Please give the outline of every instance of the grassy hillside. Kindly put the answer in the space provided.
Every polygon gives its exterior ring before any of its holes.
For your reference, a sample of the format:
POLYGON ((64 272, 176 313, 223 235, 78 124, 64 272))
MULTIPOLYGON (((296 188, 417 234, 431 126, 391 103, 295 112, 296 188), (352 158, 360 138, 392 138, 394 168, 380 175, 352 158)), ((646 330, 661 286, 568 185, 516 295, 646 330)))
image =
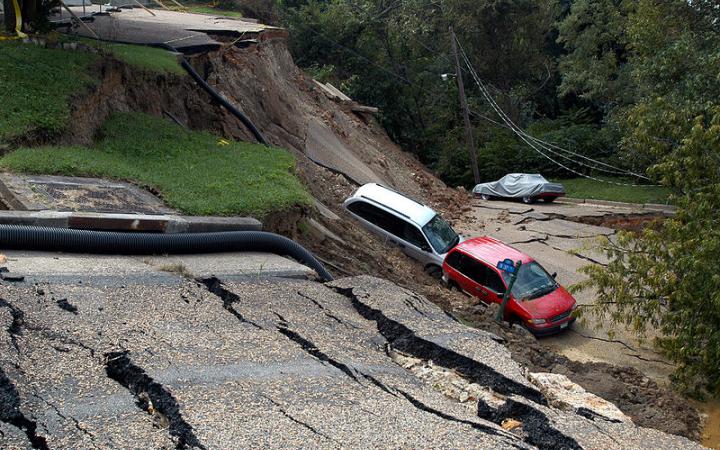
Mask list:
POLYGON ((84 52, 44 48, 34 45, 23 44, 17 41, 0 41, 0 106, 2 110, 0 114, 0 142, 32 132, 45 132, 56 133, 63 129, 70 115, 69 101, 72 94, 83 91, 87 85, 97 83, 96 79, 89 75, 88 66, 99 58, 96 54, 84 52))
POLYGON ((19 149, 0 159, 0 166, 13 171, 38 174, 55 174, 73 176, 89 176, 132 181, 158 190, 167 204, 187 214, 196 215, 221 215, 246 214, 259 216, 296 205, 308 205, 311 197, 293 173, 295 162, 293 156, 285 150, 241 142, 227 142, 209 133, 188 131, 168 121, 148 115, 124 113, 113 116, 103 126, 101 139, 93 148, 77 147, 52 147, 19 149))
MULTIPOLYGON (((70 116, 70 99, 73 94, 81 94, 90 85, 98 83, 97 79, 90 73, 89 66, 102 56, 86 51, 51 49, 15 41, 0 41, 0 105, 3 109, 0 113, 0 143, 31 133, 58 133, 63 130, 70 116)), ((144 46, 110 43, 86 39, 77 39, 64 36, 60 38, 64 42, 77 41, 94 46, 137 69, 161 73, 185 74, 174 55, 165 50, 144 46)))

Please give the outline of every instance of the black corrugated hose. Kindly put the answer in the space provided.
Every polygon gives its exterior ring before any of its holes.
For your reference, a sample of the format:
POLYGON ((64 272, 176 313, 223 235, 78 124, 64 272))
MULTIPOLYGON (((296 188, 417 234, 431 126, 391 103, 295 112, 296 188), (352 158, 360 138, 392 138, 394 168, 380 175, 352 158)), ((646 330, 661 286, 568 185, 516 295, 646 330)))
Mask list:
POLYGON ((268 232, 248 231, 215 232, 209 233, 186 233, 170 234, 98 231, 15 225, 0 225, 0 248, 5 249, 49 251, 58 251, 74 253, 119 254, 184 254, 250 251, 266 252, 288 256, 315 270, 323 281, 330 281, 334 278, 315 257, 302 246, 285 237, 268 232))
POLYGON ((251 120, 229 102, 207 83, 187 61, 182 53, 172 46, 165 43, 154 45, 156 46, 180 54, 181 58, 180 64, 193 79, 214 99, 222 105, 243 123, 253 135, 260 144, 268 145, 264 137, 251 120))

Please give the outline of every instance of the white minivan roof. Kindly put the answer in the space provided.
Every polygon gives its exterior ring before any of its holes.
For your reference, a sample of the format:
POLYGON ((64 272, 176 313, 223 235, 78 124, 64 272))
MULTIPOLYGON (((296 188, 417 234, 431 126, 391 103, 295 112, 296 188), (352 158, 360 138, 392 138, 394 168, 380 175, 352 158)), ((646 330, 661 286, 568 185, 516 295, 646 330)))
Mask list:
POLYGON ((356 198, 363 198, 384 206, 408 218, 413 222, 421 227, 427 224, 437 213, 432 209, 393 190, 378 184, 372 183, 361 186, 349 200, 356 198))

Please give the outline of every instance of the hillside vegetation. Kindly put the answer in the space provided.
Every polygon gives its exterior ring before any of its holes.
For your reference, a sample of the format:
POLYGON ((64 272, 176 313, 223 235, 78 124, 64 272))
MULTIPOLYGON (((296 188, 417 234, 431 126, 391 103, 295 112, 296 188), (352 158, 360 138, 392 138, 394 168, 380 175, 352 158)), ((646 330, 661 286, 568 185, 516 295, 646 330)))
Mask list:
POLYGON ((89 73, 88 67, 99 58, 96 54, 84 52, 74 52, 57 49, 47 49, 14 41, 0 41, 0 103, 2 110, 2 120, 0 120, 0 144, 29 133, 58 133, 63 130, 70 115, 70 99, 72 95, 86 89, 88 85, 96 84, 98 80, 89 73))
POLYGON ((89 176, 132 181, 157 190, 168 205, 190 215, 263 215, 310 203, 310 197, 305 188, 294 175, 294 158, 285 150, 242 142, 229 142, 205 132, 188 131, 166 120, 142 114, 125 113, 112 116, 103 126, 100 139, 94 147, 48 147, 19 149, 0 159, 0 167, 19 172, 76 176, 89 176))

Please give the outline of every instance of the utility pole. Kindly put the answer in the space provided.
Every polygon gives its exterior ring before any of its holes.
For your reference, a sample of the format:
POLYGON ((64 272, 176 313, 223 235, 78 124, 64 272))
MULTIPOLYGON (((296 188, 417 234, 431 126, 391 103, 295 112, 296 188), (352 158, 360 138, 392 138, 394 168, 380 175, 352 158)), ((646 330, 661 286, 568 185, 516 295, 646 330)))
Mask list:
POLYGON ((481 182, 480 178, 475 145, 469 114, 469 110, 462 77, 462 73, 457 46, 456 36, 452 26, 450 26, 449 30, 451 38, 451 43, 456 65, 456 77, 458 85, 460 100, 463 113, 466 132, 466 136, 471 165, 474 178, 475 184, 479 184, 481 182))

